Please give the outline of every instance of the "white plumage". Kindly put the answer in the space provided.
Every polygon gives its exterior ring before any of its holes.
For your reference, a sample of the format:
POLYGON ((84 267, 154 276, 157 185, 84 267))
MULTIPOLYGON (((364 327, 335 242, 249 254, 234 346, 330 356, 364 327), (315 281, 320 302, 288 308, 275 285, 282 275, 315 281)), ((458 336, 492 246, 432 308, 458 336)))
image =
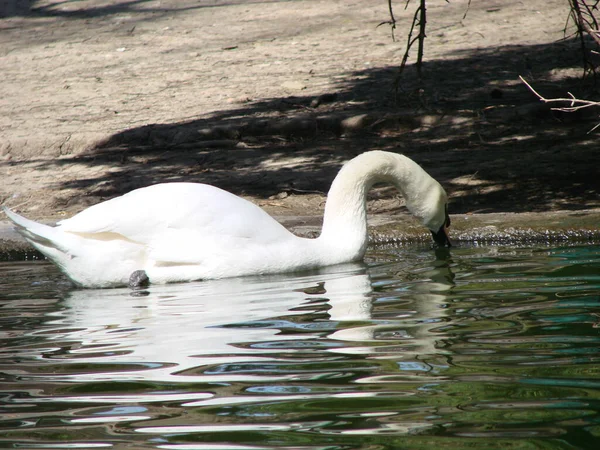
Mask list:
POLYGON ((447 221, 445 192, 438 183, 410 159, 393 153, 373 151, 358 156, 344 166, 334 181, 328 196, 321 236, 316 239, 299 238, 291 233, 259 207, 226 191, 209 185, 193 183, 165 183, 142 188, 91 207, 53 227, 33 222, 5 208, 6 215, 17 225, 17 230, 35 247, 60 267, 71 280, 83 287, 105 287, 127 285, 132 272, 143 269, 152 283, 162 283, 294 271, 359 260, 364 256, 367 242, 366 195, 371 186, 378 181, 393 182, 404 195, 409 208, 434 234, 439 233, 447 221))

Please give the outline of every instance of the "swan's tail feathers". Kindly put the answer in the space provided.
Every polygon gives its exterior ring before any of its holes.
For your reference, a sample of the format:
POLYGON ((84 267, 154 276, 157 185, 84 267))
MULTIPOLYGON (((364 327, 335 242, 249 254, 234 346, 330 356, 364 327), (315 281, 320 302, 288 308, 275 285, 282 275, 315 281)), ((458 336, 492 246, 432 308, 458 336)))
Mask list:
POLYGON ((49 258, 56 260, 59 255, 66 256, 69 252, 65 242, 64 233, 58 231, 53 227, 30 220, 12 211, 8 208, 3 206, 2 208, 7 216, 15 225, 15 229, 28 241, 36 248, 49 258))

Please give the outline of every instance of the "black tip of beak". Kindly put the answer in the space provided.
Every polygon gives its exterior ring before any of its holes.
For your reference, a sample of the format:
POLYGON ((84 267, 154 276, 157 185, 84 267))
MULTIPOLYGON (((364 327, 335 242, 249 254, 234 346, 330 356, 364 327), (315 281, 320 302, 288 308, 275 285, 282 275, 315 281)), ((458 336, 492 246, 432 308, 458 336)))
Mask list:
POLYGON ((446 228, 447 227, 443 226, 436 232, 431 231, 435 244, 439 247, 444 247, 448 248, 452 246, 449 240, 448 236, 446 232, 446 228))

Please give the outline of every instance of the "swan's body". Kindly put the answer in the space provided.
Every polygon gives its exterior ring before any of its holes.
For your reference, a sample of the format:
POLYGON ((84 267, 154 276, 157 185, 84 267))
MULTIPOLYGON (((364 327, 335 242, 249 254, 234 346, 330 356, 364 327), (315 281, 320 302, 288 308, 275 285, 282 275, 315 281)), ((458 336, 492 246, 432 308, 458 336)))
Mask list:
POLYGON ((366 194, 374 183, 384 181, 393 183, 402 193, 410 211, 422 221, 442 244, 446 243, 444 228, 448 223, 446 208, 447 197, 442 187, 411 159, 393 153, 374 151, 357 156, 343 167, 331 186, 326 204, 322 234, 316 239, 301 238, 292 234, 259 207, 241 198, 213 186, 193 183, 165 183, 142 188, 91 207, 53 227, 33 222, 4 208, 8 216, 17 226, 17 230, 35 247, 60 267, 76 284, 86 287, 104 287, 126 285, 132 272, 144 270, 152 283, 162 283, 294 271, 360 260, 364 255, 367 243, 366 194))

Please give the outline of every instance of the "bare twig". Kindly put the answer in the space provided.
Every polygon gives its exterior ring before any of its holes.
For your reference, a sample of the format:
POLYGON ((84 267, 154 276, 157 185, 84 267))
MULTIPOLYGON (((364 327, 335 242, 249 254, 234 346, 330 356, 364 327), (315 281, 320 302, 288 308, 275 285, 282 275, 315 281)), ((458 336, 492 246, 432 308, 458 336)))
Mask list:
POLYGON ((583 35, 588 34, 596 44, 600 47, 600 27, 595 15, 598 10, 598 6, 600 0, 595 0, 592 5, 588 4, 593 0, 569 0, 571 10, 570 15, 573 19, 577 28, 577 34, 580 40, 580 44, 583 55, 584 71, 585 75, 590 72, 595 75, 596 66, 588 59, 588 48, 583 35))
POLYGON ((569 98, 556 98, 548 99, 539 94, 522 76, 518 76, 521 80, 542 102, 547 103, 567 103, 571 106, 555 107, 550 109, 566 112, 573 112, 582 109, 590 107, 600 107, 600 102, 596 101, 587 100, 579 99, 569 92, 569 98))
POLYGON ((596 43, 600 47, 600 33, 599 24, 597 20, 594 15, 594 12, 598 9, 597 7, 600 0, 596 0, 593 6, 588 5, 586 0, 579 0, 585 10, 585 17, 582 22, 582 25, 584 29, 596 43))
POLYGON ((417 53, 416 67, 420 79, 422 75, 422 63, 424 51, 424 41, 426 37, 426 0, 421 0, 420 5, 417 9, 416 13, 419 17, 418 21, 419 29, 419 33, 417 37, 419 43, 417 53))
MULTIPOLYGON (((569 98, 557 98, 547 99, 540 94, 521 76, 519 76, 520 80, 528 87, 531 92, 539 98, 542 102, 550 104, 555 103, 565 103, 569 106, 563 106, 551 107, 551 110, 566 112, 573 112, 592 107, 600 107, 600 101, 595 101, 580 99, 576 98, 572 93, 568 92, 569 98)), ((594 131, 600 127, 600 123, 599 123, 587 132, 590 133, 594 131)))
MULTIPOLYGON (((418 45, 416 67, 419 78, 422 78, 422 65, 424 50, 424 43, 426 36, 425 32, 426 28, 426 0, 420 0, 419 5, 415 11, 411 25, 407 37, 407 42, 406 49, 404 54, 397 74, 394 83, 396 95, 398 91, 400 79, 408 60, 412 46, 418 41, 418 45), (413 35, 417 26, 419 31, 416 36, 413 35)), ((407 0, 405 6, 408 7, 410 0, 407 0)))
POLYGON ((390 20, 381 22, 376 26, 378 27, 382 25, 386 24, 390 25, 391 31, 392 40, 395 42, 396 41, 394 32, 396 27, 396 20, 393 12, 392 1, 393 0, 388 0, 388 7, 390 16, 390 20))
MULTIPOLYGON (((471 5, 471 0, 469 0, 465 11, 462 20, 466 19, 467 15, 471 5)), ((445 1, 449 2, 448 0, 445 1)))

